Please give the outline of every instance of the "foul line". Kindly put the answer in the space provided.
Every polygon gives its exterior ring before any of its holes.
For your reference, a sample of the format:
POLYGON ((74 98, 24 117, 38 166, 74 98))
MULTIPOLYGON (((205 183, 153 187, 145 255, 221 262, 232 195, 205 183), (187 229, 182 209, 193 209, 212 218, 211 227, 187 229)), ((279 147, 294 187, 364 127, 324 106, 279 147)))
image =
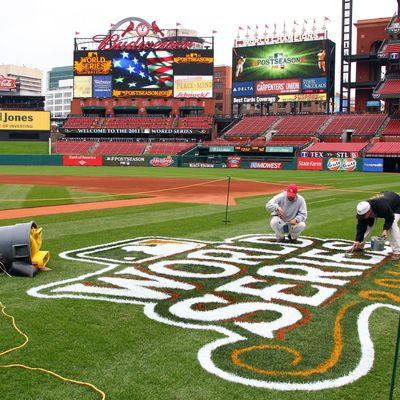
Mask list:
MULTIPOLYGON (((127 193, 116 194, 112 194, 93 196, 87 196, 60 198, 47 198, 21 199, 1 199, 0 197, 0 202, 11 202, 22 201, 26 202, 43 201, 53 201, 68 200, 91 199, 112 197, 131 196, 144 195, 153 193, 166 192, 175 190, 179 190, 193 187, 202 186, 227 180, 228 179, 224 177, 224 178, 203 182, 188 185, 172 187, 161 189, 156 189, 147 191, 127 193)), ((82 190, 83 193, 88 191, 82 190)))

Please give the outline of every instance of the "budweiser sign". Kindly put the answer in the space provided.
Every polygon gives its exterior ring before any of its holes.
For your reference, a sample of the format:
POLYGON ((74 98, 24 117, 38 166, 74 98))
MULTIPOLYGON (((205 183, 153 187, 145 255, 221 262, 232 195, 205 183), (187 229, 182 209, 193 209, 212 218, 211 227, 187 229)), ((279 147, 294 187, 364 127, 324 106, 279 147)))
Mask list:
POLYGON ((193 42, 189 40, 180 40, 175 32, 174 37, 165 37, 164 32, 160 29, 155 21, 150 23, 140 18, 132 17, 133 18, 125 19, 112 26, 112 29, 106 34, 92 36, 92 42, 97 44, 97 50, 139 50, 143 51, 152 50, 165 50, 188 49, 192 47, 193 42))
POLYGON ((0 75, 0 89, 14 89, 16 88, 15 79, 14 79, 0 75))

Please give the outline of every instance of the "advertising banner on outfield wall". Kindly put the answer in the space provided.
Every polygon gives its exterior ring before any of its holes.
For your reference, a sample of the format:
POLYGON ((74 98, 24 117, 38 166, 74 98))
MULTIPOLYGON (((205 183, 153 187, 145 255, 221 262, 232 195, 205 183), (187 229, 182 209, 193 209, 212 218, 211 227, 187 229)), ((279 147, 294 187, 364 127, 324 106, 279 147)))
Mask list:
POLYGON ((212 168, 221 167, 221 164, 217 165, 213 164, 213 163, 195 162, 191 162, 189 163, 185 163, 184 162, 183 167, 194 168, 212 168))
POLYGON ((176 167, 178 166, 177 157, 165 156, 166 157, 160 156, 153 156, 148 158, 148 165, 155 167, 172 167, 172 166, 176 167))
POLYGON ((147 166, 148 164, 145 156, 130 156, 106 155, 108 156, 103 156, 103 165, 108 166, 147 166))
POLYGON ((227 153, 234 152, 234 146, 210 146, 209 148, 209 152, 212 153, 227 153))
POLYGON ((301 157, 315 157, 336 158, 357 158, 361 156, 360 152, 354 151, 335 151, 331 152, 313 151, 301 151, 301 157))
POLYGON ((343 158, 334 157, 326 159, 326 169, 332 171, 356 171, 358 166, 357 159, 353 158, 343 158))
POLYGON ((383 172, 384 170, 384 162, 383 158, 364 158, 363 161, 363 172, 383 172))
POLYGON ((66 166, 102 166, 102 156, 84 156, 76 155, 78 156, 70 155, 65 155, 63 158, 63 165, 66 166))
POLYGON ((241 158, 237 156, 232 156, 227 158, 227 167, 230 168, 241 168, 241 158))
POLYGON ((266 146, 265 148, 265 152, 268 153, 293 153, 293 146, 266 146))
POLYGON ((323 158, 307 158, 301 157, 297 159, 297 169, 300 170, 323 170, 324 160, 323 158))
POLYGON ((28 111, 0 110, 0 130, 17 131, 50 131, 50 111, 28 111))
POLYGON ((266 169, 281 170, 282 168, 282 162, 267 162, 254 161, 250 162, 250 169, 266 169))

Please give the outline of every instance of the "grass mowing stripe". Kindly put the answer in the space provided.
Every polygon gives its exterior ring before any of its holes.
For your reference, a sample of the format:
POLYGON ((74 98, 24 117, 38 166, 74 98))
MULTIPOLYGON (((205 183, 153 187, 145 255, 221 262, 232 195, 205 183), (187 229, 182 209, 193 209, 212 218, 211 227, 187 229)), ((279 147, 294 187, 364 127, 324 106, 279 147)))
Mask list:
POLYGON ((3 184, 1 185, 0 204, 0 209, 22 208, 24 207, 25 199, 28 197, 33 185, 15 185, 3 184))

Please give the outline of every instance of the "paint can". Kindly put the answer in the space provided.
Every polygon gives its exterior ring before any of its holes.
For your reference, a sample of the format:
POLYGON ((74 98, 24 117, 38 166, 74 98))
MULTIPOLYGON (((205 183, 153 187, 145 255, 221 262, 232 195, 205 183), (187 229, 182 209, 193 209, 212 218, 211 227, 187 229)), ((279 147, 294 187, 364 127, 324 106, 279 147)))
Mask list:
POLYGON ((371 238, 371 250, 376 251, 383 251, 385 247, 385 238, 381 236, 376 237, 376 236, 371 238))
POLYGON ((286 224, 283 226, 283 230, 284 234, 288 234, 289 232, 289 228, 288 224, 286 224))

